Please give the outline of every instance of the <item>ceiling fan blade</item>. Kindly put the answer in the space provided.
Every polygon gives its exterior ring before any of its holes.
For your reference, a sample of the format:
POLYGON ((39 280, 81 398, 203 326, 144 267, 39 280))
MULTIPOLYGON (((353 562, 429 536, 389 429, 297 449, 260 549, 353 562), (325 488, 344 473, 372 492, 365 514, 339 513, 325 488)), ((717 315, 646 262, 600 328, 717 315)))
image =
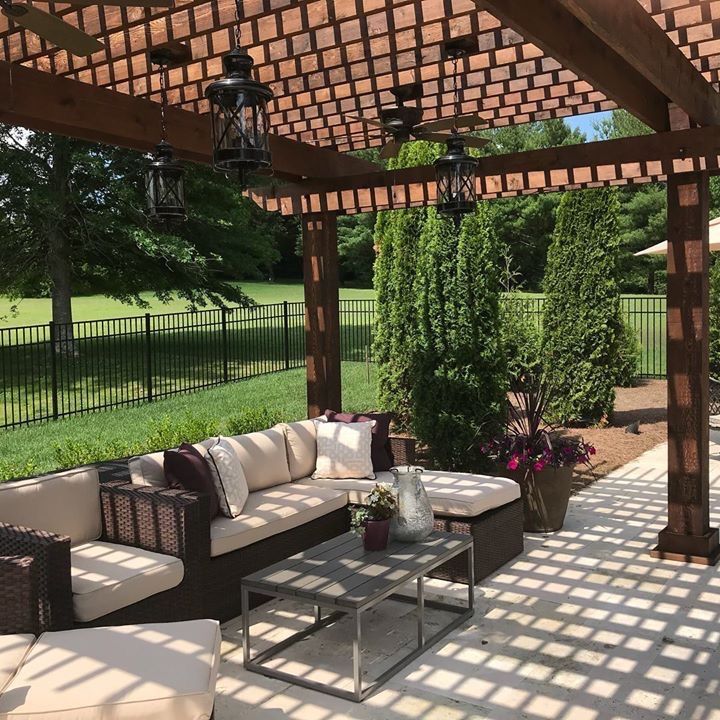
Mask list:
POLYGON ((450 130, 454 127, 459 128, 469 128, 476 127, 483 124, 483 120, 476 114, 469 114, 452 118, 445 118, 427 122, 417 127, 423 131, 432 132, 440 130, 450 130))
POLYGON ((480 149, 486 146, 490 142, 489 139, 472 136, 464 135, 462 136, 466 146, 480 149))
POLYGON ((18 25, 36 34, 45 40, 78 56, 89 56, 105 47, 101 42, 75 27, 70 25, 53 15, 24 3, 13 3, 10 10, 3 10, 3 14, 7 15, 18 25))
MULTIPOLYGON (((174 6, 174 0, 69 0, 70 4, 77 6, 90 6, 95 5, 117 7, 141 7, 145 8, 164 7, 170 8, 174 6)), ((50 2, 54 0, 38 0, 42 2, 50 2)))
POLYGON ((361 116, 348 115, 344 115, 344 117, 350 120, 357 121, 369 126, 381 128, 381 129, 385 130, 385 125, 380 121, 372 119, 365 118, 361 116))
POLYGON ((450 136, 450 134, 445 134, 433 132, 421 132, 414 133, 415 137, 419 140, 441 143, 445 143, 450 136))
POLYGON ((397 157, 403 144, 403 141, 390 140, 382 149, 379 155, 380 159, 387 159, 397 157))

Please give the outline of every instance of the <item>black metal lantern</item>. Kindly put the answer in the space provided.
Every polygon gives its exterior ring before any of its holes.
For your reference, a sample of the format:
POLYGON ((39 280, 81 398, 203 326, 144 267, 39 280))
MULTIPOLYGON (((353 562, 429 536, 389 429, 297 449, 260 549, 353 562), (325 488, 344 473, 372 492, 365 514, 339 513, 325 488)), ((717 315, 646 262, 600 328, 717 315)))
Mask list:
POLYGON ((166 129, 165 112, 167 104, 166 83, 166 74, 170 59, 166 49, 150 53, 151 61, 161 68, 160 84, 161 88, 161 126, 162 138, 146 168, 145 175, 145 186, 148 215, 152 218, 164 221, 184 221, 186 217, 184 183, 184 166, 173 158, 173 147, 166 139, 166 129))
POLYGON ((463 137, 454 132, 447 140, 447 153, 435 162, 435 166, 437 186, 437 208, 440 213, 453 217, 458 225, 464 214, 472 212, 475 208, 477 200, 475 182, 478 163, 478 159, 467 154, 463 137))
POLYGON ((157 145, 153 158, 147 166, 145 178, 148 216, 162 220, 186 220, 184 185, 184 166, 173 158, 173 146, 164 140, 157 145))
POLYGON ((205 95, 210 102, 213 149, 213 167, 220 172, 237 172, 240 182, 245 186, 249 173, 270 169, 272 160, 269 145, 269 123, 267 105, 274 95, 270 88, 252 78, 253 60, 249 54, 240 48, 239 20, 240 6, 236 0, 236 47, 223 57, 224 77, 212 83, 206 88, 205 95))
MULTIPOLYGON (((446 141, 447 153, 435 162, 437 190, 437 212, 453 217, 456 228, 460 225, 463 215, 474 211, 477 201, 475 182, 479 160, 466 152, 466 138, 460 135, 456 124, 446 141)), ((453 89, 456 121, 460 114, 460 97, 458 83, 458 61, 468 53, 463 45, 455 45, 447 49, 453 61, 453 89)), ((476 139, 468 138, 468 143, 476 139)))

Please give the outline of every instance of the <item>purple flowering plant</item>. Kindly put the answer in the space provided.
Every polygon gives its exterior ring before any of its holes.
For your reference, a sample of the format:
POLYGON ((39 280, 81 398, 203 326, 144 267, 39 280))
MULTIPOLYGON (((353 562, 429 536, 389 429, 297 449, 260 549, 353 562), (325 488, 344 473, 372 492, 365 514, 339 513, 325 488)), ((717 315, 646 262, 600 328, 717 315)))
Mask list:
POLYGON ((539 472, 548 467, 574 466, 579 463, 591 466, 591 458, 596 452, 595 446, 580 439, 559 436, 559 428, 545 420, 550 397, 547 385, 542 381, 536 381, 531 378, 525 378, 517 389, 513 391, 503 434, 483 444, 480 449, 483 455, 497 462, 505 465, 508 470, 525 470, 539 472))

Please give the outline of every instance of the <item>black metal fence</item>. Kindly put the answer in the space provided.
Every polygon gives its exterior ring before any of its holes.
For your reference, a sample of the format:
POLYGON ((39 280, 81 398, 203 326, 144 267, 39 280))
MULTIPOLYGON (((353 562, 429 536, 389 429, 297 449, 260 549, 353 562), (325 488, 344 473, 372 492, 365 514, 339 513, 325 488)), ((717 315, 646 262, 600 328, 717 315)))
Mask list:
MULTIPOLYGON (((131 405, 304 365, 304 303, 285 302, 267 305, 76 322, 66 326, 51 324, 0 329, 0 380, 2 384, 0 426, 5 428, 107 408, 131 405)), ((665 373, 665 299, 657 297, 623 297, 623 310, 643 345, 640 374, 647 377, 662 377, 665 373)), ((345 361, 370 361, 375 317, 375 300, 341 300, 341 358, 345 361)), ((513 297, 505 300, 541 325, 543 297, 513 297)))

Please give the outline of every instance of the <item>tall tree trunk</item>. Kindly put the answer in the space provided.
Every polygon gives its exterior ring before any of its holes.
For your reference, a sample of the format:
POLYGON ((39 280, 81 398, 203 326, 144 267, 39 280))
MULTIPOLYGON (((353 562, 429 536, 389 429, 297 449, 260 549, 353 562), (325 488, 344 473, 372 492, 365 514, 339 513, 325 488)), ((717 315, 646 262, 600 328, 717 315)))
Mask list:
POLYGON ((49 224, 47 232, 48 250, 47 256, 48 272, 51 283, 52 319, 56 327, 56 350, 65 354, 75 353, 72 319, 72 293, 70 244, 65 231, 67 224, 65 220, 69 203, 69 182, 72 153, 70 141, 65 138, 56 137, 53 144, 51 173, 49 181, 55 204, 54 221, 49 224))

